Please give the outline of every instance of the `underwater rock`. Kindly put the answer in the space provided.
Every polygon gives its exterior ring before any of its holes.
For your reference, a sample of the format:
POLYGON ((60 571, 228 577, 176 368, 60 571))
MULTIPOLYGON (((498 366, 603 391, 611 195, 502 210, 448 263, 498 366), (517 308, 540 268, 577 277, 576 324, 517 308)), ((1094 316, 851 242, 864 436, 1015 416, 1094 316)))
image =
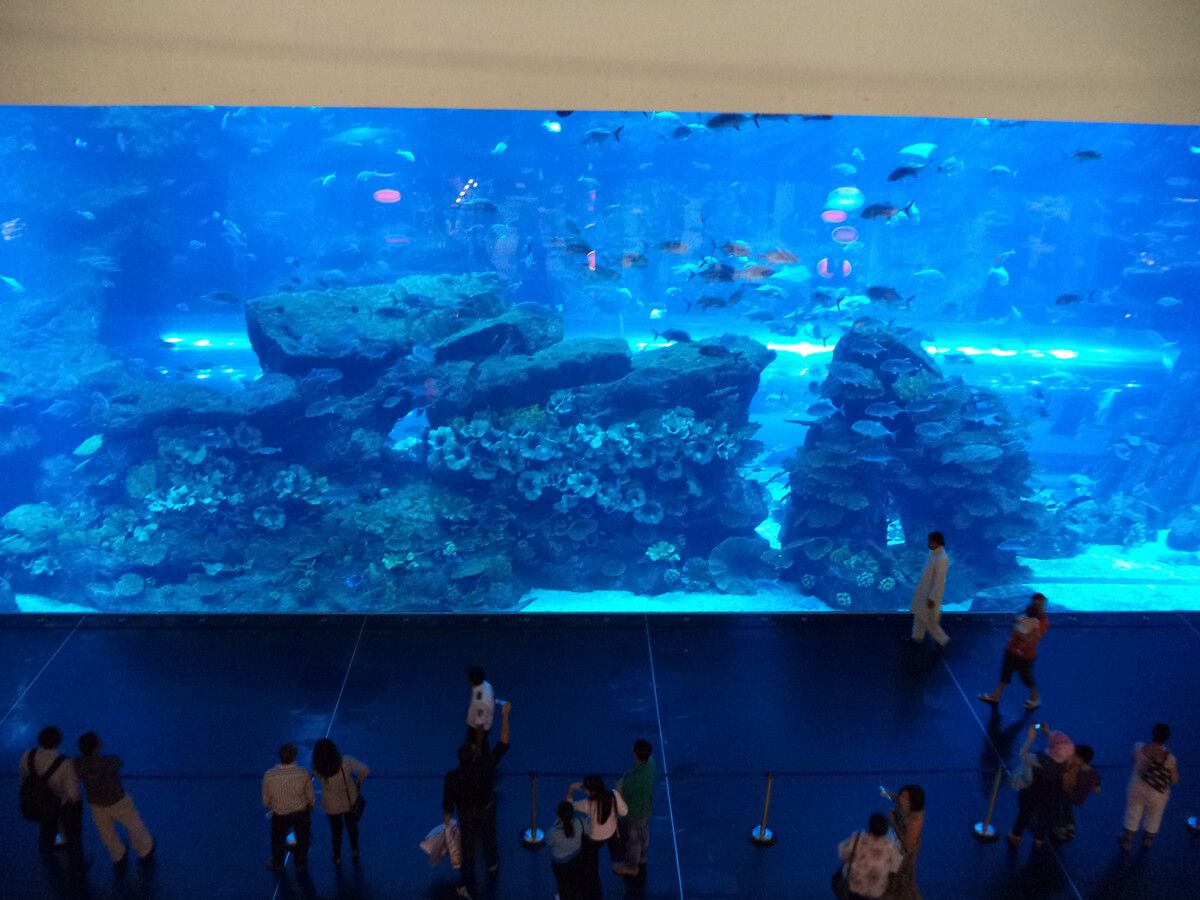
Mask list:
MULTIPOLYGON (((274 294, 248 300, 245 309, 250 341, 264 370, 303 375, 316 368, 337 368, 349 379, 361 382, 381 372, 417 347, 433 347, 460 333, 479 333, 486 330, 486 321, 511 311, 502 296, 505 285, 492 273, 457 276, 409 276, 387 284, 313 292, 274 294)), ((554 326, 535 322, 532 313, 512 317, 507 324, 525 339, 537 345, 539 335, 554 326)), ((499 352, 503 339, 489 352, 499 352)))
POLYGON ((0 576, 0 613, 5 613, 20 612, 13 589, 8 581, 0 576))
POLYGON ((1200 507, 1195 507, 1179 514, 1170 522, 1166 540, 1167 545, 1175 550, 1190 552, 1200 550, 1200 507))
POLYGON ((515 355, 531 355, 563 341, 563 325, 560 317, 532 313, 526 305, 514 308, 496 317, 479 321, 433 345, 436 360, 440 362, 481 359, 495 355, 505 358, 515 355))
POLYGON ((250 384, 244 391, 233 395, 222 394, 197 385, 129 377, 113 385, 109 404, 98 417, 108 431, 135 435, 150 431, 159 425, 186 422, 220 424, 232 427, 243 422, 261 427, 266 423, 289 423, 301 409, 297 384, 291 377, 275 373, 266 375, 250 384))

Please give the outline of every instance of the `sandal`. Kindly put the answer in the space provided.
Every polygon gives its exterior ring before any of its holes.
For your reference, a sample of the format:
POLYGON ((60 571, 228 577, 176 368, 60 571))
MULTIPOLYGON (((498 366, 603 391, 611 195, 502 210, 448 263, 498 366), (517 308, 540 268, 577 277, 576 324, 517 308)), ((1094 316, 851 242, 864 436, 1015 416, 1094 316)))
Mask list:
POLYGON ((1031 699, 1025 701, 1024 705, 1025 709, 1030 711, 1038 709, 1042 704, 1040 700, 1036 701, 1031 699))
POLYGON ((977 698, 983 702, 994 706, 998 705, 1000 699, 988 693, 980 693, 977 698))

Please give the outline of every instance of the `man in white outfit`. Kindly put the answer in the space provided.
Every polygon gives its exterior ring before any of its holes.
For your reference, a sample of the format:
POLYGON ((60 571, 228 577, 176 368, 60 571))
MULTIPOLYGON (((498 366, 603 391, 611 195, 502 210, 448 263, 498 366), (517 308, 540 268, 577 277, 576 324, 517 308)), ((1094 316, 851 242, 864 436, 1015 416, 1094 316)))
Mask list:
POLYGON ((944 537, 940 531, 929 532, 927 543, 930 553, 913 595, 911 607, 914 618, 910 639, 913 644, 922 644, 927 630, 938 646, 944 648, 950 639, 940 626, 941 609, 949 560, 944 546, 944 537))

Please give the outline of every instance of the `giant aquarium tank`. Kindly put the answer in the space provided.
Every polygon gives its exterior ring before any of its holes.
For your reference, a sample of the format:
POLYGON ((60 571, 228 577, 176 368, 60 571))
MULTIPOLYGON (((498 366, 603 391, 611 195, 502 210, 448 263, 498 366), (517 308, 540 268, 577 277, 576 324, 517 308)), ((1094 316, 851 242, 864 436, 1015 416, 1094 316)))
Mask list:
POLYGON ((0 608, 7 611, 169 612, 906 610, 930 529, 944 532, 952 559, 947 609, 1006 610, 1034 588, 1078 610, 1200 608, 1200 130, 1167 126, 736 113, 283 108, 0 108, 0 608))

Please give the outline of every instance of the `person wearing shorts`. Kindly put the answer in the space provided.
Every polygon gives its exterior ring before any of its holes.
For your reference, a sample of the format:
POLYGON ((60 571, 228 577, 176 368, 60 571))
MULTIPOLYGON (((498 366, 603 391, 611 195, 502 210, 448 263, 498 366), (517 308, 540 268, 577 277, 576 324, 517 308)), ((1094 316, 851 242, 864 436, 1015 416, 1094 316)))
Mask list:
POLYGON ((979 694, 980 701, 996 706, 1015 673, 1030 691, 1030 695, 1024 704, 1026 709, 1033 710, 1041 706, 1041 700, 1034 676, 1033 665, 1036 658, 1038 645, 1048 630, 1048 619, 1045 611, 1046 597, 1039 593, 1032 595, 1031 601, 1021 615, 1017 616, 1002 662, 998 684, 992 692, 979 694))

